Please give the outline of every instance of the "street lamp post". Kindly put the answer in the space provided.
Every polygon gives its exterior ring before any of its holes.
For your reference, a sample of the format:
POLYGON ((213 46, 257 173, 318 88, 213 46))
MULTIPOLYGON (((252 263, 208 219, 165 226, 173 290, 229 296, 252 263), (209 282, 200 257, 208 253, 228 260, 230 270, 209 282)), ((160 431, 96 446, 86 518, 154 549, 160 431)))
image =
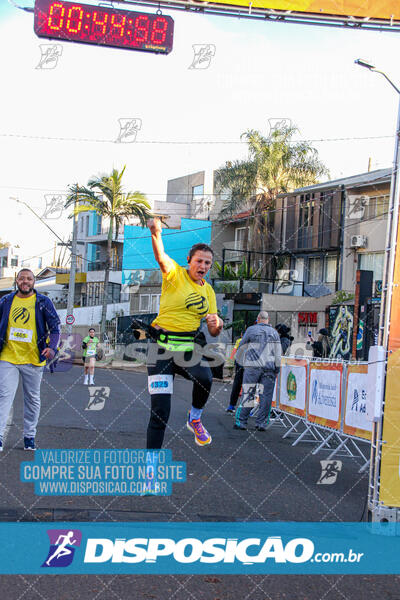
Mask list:
MULTIPOLYGON (((371 71, 382 75, 396 91, 399 95, 399 103, 395 139, 393 166, 391 180, 388 222, 386 238, 384 267, 379 325, 378 345, 383 346, 387 354, 388 346, 392 295, 398 226, 399 212, 400 179, 398 175, 400 167, 400 90, 385 73, 377 69, 372 65, 358 58, 355 63, 371 71)), ((379 499, 378 485, 380 470, 383 419, 382 415, 378 421, 373 423, 372 436, 369 491, 369 505, 372 510, 378 505, 379 499)))

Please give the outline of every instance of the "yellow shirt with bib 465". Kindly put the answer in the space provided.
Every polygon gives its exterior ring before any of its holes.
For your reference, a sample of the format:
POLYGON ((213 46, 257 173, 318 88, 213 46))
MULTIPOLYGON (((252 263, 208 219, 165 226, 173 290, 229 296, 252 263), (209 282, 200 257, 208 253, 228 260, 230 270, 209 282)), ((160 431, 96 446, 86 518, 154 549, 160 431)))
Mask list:
POLYGON ((7 329, 6 340, 0 355, 0 360, 9 362, 13 364, 32 364, 36 366, 41 366, 45 365, 46 361, 40 362, 39 355, 36 325, 35 307, 36 301, 36 294, 25 298, 21 298, 15 295, 11 306, 7 329))

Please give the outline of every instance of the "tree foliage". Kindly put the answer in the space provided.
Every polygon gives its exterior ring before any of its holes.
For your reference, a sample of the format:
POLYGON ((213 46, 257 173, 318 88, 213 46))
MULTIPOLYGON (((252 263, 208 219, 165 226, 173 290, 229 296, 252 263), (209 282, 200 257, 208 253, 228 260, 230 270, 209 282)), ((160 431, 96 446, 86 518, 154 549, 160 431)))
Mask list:
POLYGON ((223 219, 244 210, 250 210, 252 226, 252 240, 251 245, 253 249, 264 249, 269 227, 272 223, 273 211, 277 194, 292 191, 297 188, 317 183, 320 177, 329 173, 319 158, 317 150, 307 141, 293 141, 294 136, 300 131, 295 126, 283 124, 273 130, 267 138, 255 130, 248 130, 241 137, 247 141, 249 157, 247 160, 237 160, 222 167, 216 172, 216 182, 217 192, 227 194, 219 216, 223 219))
POLYGON ((122 186, 122 180, 126 167, 125 165, 122 170, 113 169, 110 175, 103 175, 92 178, 85 187, 77 184, 70 186, 65 206, 66 208, 73 206, 73 212, 71 216, 90 211, 94 211, 99 215, 108 219, 109 224, 107 240, 107 257, 105 267, 104 289, 101 322, 101 333, 103 337, 105 333, 109 275, 112 259, 113 238, 117 238, 125 218, 136 217, 142 227, 146 226, 147 220, 152 217, 150 206, 144 194, 138 191, 130 192, 125 192, 122 186))

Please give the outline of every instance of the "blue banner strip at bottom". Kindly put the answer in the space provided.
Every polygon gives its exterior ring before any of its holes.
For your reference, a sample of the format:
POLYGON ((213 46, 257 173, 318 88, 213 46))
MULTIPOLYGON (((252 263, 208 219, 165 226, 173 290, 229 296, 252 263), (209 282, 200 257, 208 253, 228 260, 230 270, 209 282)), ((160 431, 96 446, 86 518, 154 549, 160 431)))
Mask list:
POLYGON ((146 522, 96 523, 41 522, 37 523, 0 523, 0 574, 241 574, 400 574, 400 532, 396 523, 379 524, 360 523, 239 522, 150 523, 146 522))

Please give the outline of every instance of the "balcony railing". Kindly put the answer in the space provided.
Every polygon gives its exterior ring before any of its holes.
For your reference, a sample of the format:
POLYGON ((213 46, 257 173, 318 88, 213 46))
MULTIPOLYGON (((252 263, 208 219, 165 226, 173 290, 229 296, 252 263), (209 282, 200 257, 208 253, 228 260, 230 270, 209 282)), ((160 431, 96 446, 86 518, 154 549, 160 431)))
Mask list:
POLYGON ((242 279, 230 280, 214 279, 212 283, 215 293, 260 293, 301 297, 302 296, 320 297, 335 292, 335 283, 306 284, 304 281, 291 280, 287 279, 242 279))
POLYGON ((233 241, 229 242, 225 242, 223 246, 224 246, 225 254, 224 252, 226 262, 231 262, 242 261, 246 256, 244 245, 243 241, 233 241))
MULTIPOLYGON (((88 262, 87 267, 87 271, 100 271, 105 270, 106 266, 106 262, 104 261, 96 261, 94 262, 88 262)), ((117 264, 116 262, 112 262, 110 266, 110 270, 117 271, 121 271, 122 269, 122 264, 117 264)))

